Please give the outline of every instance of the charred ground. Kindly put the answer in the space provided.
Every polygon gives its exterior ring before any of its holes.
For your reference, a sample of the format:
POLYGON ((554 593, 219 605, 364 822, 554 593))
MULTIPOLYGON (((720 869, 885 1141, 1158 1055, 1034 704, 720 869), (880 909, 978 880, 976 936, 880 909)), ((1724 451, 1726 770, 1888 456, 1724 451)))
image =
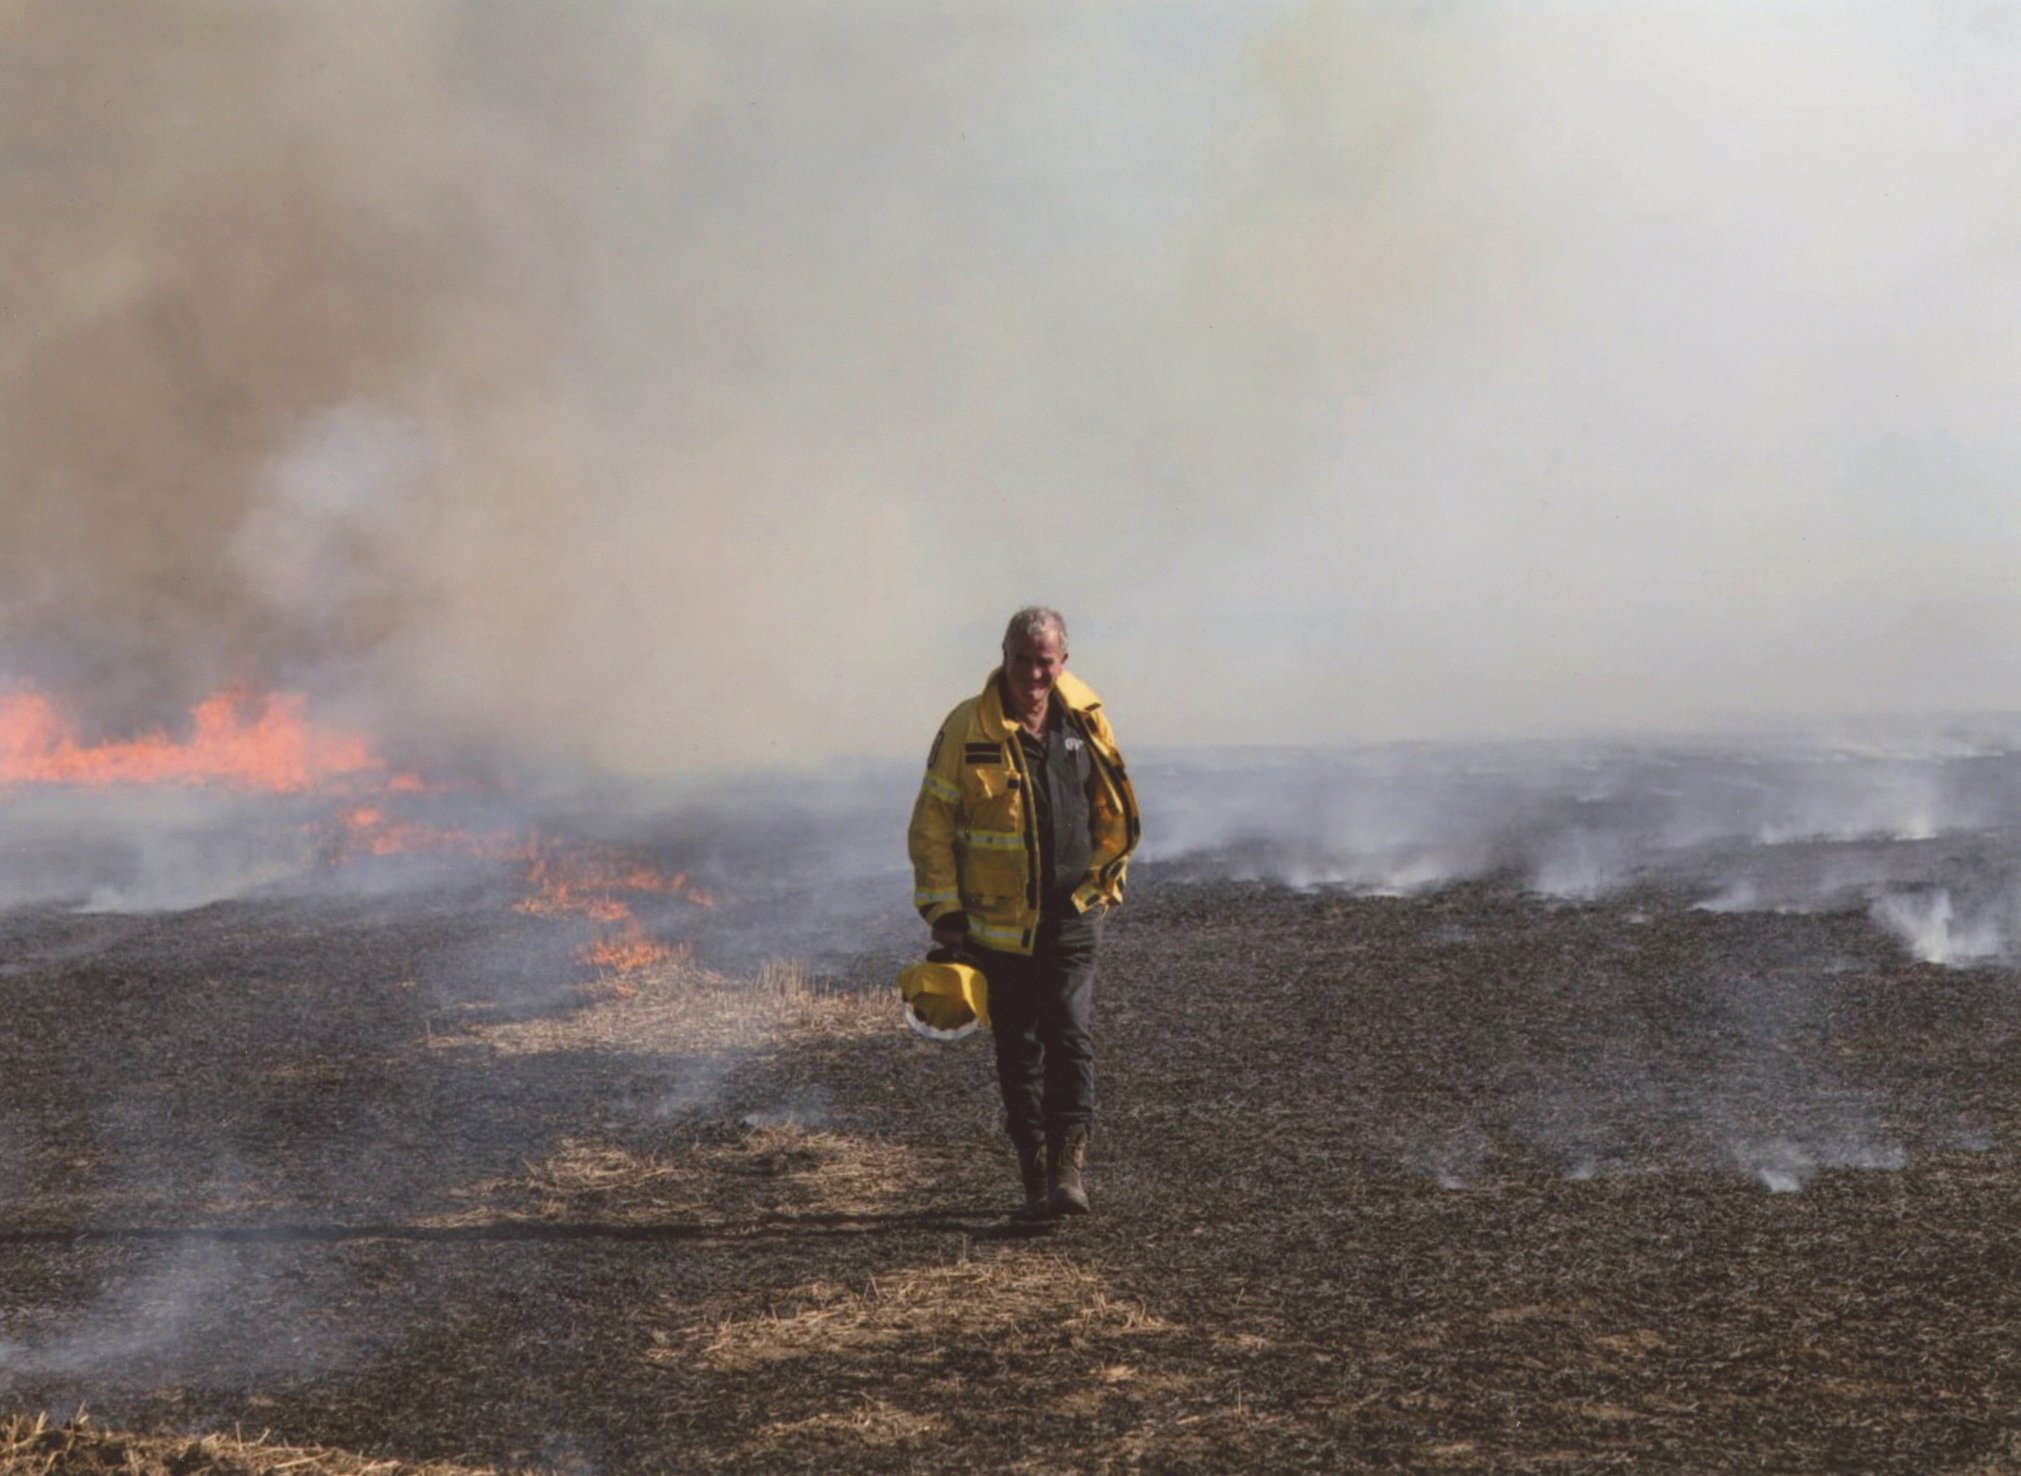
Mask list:
POLYGON ((1099 992, 1103 1114, 1093 1162, 1097 1217, 1034 1236, 1005 1229, 1014 1173, 997 1131, 984 1040, 930 1047, 898 1029, 888 985, 898 946, 809 970, 669 968, 630 983, 580 982, 510 912, 447 893, 404 903, 253 899, 154 920, 25 909, 0 919, 0 1167, 0 1412, 93 1418, 156 1443, 16 1425, 0 1435, 0 1470, 363 1470, 367 1460, 557 1471, 1534 1469, 1974 1471, 2021 1470, 2021 1376, 2009 1343, 2021 1306, 2012 1228, 2021 1222, 2021 1093, 2012 1070, 2021 1002, 2009 972, 1914 965, 1861 914, 1709 913, 1653 891, 1575 906, 1484 883, 1410 899, 1198 881, 1150 868, 1111 930, 1099 992), (191 1436, 267 1432, 260 1447, 191 1436))

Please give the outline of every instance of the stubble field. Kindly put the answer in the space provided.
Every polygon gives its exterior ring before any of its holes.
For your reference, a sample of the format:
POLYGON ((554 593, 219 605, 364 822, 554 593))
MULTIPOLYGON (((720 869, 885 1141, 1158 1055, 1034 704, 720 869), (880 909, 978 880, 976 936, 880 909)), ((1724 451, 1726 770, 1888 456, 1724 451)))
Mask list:
POLYGON ((694 966, 496 993, 444 959, 513 946, 517 920, 447 892, 400 904, 252 898, 156 919, 22 909, 0 918, 0 1409, 0 1472, 791 1471, 2021 1471, 2020 1095, 2012 1068, 2021 1002, 2009 972, 1913 964, 1860 913, 1721 914, 1649 891, 1573 905, 1482 882, 1410 898, 1302 892, 1149 868, 1110 928, 1097 992, 1102 1111, 1091 1167, 1096 1216, 1035 1234, 1005 1224, 1016 1175, 997 1126, 985 1039, 935 1047, 902 1031, 888 987, 898 942, 819 975, 787 963, 725 975, 694 966))

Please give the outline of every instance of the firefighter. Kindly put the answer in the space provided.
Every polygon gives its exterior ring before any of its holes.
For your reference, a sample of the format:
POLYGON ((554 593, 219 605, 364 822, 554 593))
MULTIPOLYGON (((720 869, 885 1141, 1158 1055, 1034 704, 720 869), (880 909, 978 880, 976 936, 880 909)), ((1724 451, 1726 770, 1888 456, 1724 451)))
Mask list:
POLYGON ((1122 900, 1127 861, 1139 838, 1135 796, 1098 696, 1067 669, 1066 625, 1057 611, 1033 605, 1013 614, 1003 638, 1002 661, 978 694, 954 707, 934 738, 908 833, 916 903, 937 948, 958 950, 985 975, 999 1087, 1025 1195, 1020 1218, 1044 1219, 1090 1212, 1084 1172, 1095 1106, 1091 1012, 1096 956, 1107 912, 1122 900))

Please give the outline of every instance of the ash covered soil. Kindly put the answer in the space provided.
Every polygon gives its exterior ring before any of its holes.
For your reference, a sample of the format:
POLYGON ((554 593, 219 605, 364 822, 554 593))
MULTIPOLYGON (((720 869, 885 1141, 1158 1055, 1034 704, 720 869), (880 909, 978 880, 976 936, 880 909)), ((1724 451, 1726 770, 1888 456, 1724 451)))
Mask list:
POLYGON ((1102 1111, 1091 1167, 1096 1216, 1035 1234, 1006 1226, 1015 1169, 998 1131, 986 1039, 930 1046, 899 1028, 889 981, 909 938, 820 968, 669 966, 622 981, 469 963, 540 955, 526 921, 446 892, 401 903, 255 898, 155 919, 24 909, 0 916, 0 1416, 0 1471, 537 1470, 554 1472, 1532 1470, 2021 1471, 2020 1087, 2013 1069, 2021 1003, 2011 972, 1914 964, 1861 913, 1788 915, 1704 912, 1653 892, 1569 905, 1490 883, 1395 899, 1203 881, 1151 867, 1109 930, 1097 997, 1102 1111))

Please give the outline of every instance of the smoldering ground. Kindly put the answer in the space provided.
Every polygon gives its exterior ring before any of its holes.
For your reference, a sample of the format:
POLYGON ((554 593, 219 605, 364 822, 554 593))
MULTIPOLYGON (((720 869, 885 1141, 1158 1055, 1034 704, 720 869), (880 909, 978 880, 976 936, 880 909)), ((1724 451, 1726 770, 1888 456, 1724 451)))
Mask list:
POLYGON ((2021 773, 2012 723, 1981 719, 1846 727, 1834 735, 1727 737, 1668 742, 1472 746, 1405 745, 1359 750, 1170 756, 1145 770, 1144 787, 1166 801, 1167 825, 1150 850, 1196 875, 1227 875, 1407 896, 1462 881, 1498 877, 1540 897, 1588 901, 1654 888, 1687 905, 1717 911, 1866 911, 1922 960, 1940 962, 2012 957, 2021 857, 2021 773))
POLYGON ((1344 1443, 1378 1467, 1434 1460, 1464 1470, 1631 1459, 1658 1467, 1914 1469, 1999 1458, 2013 1388, 1996 1349, 2012 1314, 2000 1277, 2021 1115, 2004 1062, 2021 1027, 2006 970, 1918 965, 1858 911, 1712 912, 1656 888, 1570 901, 1488 877, 1400 896, 1179 877, 1179 859, 1146 864, 1105 950, 1095 1218, 1052 1238, 1005 1238, 1000 1214, 1015 1178, 995 1120, 985 1041, 930 1047, 899 1028, 888 989, 899 943, 797 986, 660 968, 525 1009, 456 986, 469 936, 527 924, 510 912, 247 898, 153 921, 56 911, 8 913, 10 1029, 0 1041, 9 1196, 0 1385, 10 1403, 171 1430, 265 1428, 286 1442, 525 1469, 795 1469, 816 1458, 874 1471, 1123 1459, 1241 1471, 1328 1464, 1344 1443), (81 927, 102 930, 82 953, 52 947, 81 927))
MULTIPOLYGON (((0 913, 11 1024, 0 1050, 14 1219, 0 1236, 18 1301, 0 1327, 0 1388, 14 1402, 190 1430, 257 1414, 292 1439, 551 1466, 570 1450, 599 1470, 791 1466, 862 1368, 842 1331, 864 1320, 890 1410, 845 1439, 852 1463, 974 1460, 1007 1432, 937 1415, 949 1344, 1011 1371, 1029 1358, 988 1287, 1033 1288, 1058 1268, 1009 1248, 971 1274, 936 1267, 946 1235, 992 1236, 1006 1171, 981 1057, 927 1054, 897 1026, 889 978, 918 945, 898 843, 912 766, 711 786, 677 804, 625 785, 409 795, 411 822, 466 833, 534 824, 706 882, 714 907, 669 897, 643 920, 693 953, 619 978, 580 968, 576 925, 517 909, 525 876, 484 854, 322 858, 272 880, 215 870, 219 901, 145 895, 136 876, 0 913), (931 1397, 890 1362, 921 1335, 931 1397), (857 1271, 909 1301, 835 1289, 857 1271), (798 1414, 739 1415, 734 1390, 798 1414)), ((1093 1339, 1105 1387, 1150 1369, 1195 1391, 1169 1414, 1112 1412, 1132 1439, 1165 1449, 1204 1411, 1257 1407, 1224 1380, 1250 1356, 1159 1329, 1240 1324, 1256 1344, 1343 1349, 1344 1326, 1401 1327, 1397 1311, 1324 1294, 1350 1268, 1387 1260, 1435 1321, 1529 1306, 1562 1278, 1492 1250, 1514 1200, 1551 1199, 1552 1241, 1584 1248, 1640 1289, 1628 1331, 1695 1400, 1730 1308, 1689 1255, 1645 1260, 1653 1216, 1716 1238, 1753 1196, 1809 1202, 1833 1245, 1870 1244, 1881 1180, 1914 1187, 1920 1249, 1852 1263, 1865 1297, 1907 1307, 1900 1266, 1971 1265, 1985 1182, 2002 1182, 2017 1127, 1998 1057, 2015 1025, 2007 969, 1919 966, 1887 927, 1895 909, 2012 897, 2017 755, 1997 723, 1769 744, 1424 747, 1226 755, 1144 753, 1132 763, 1155 835, 1104 965, 1103 1213, 1133 1227, 1058 1309, 1093 1339), (1313 1318, 1245 1314, 1263 1268, 1197 1238, 1203 1213, 1298 1272, 1313 1318), (1175 1279, 1200 1295, 1120 1304, 1175 1279), (1406 1210, 1446 1227, 1374 1228, 1406 1210)), ((333 796, 24 790, 7 803, 42 822, 74 885, 139 835, 169 855, 232 855, 245 836, 292 841, 333 796)), ((1410 1400, 1451 1371, 1381 1357, 1401 1383, 1302 1391, 1280 1414, 1316 1440, 1315 1409, 1401 1451, 1448 1426, 1410 1400)), ((1767 1429, 1718 1427, 1741 1463, 1815 1451, 1831 1410, 1782 1393, 1767 1429)), ((1868 1412, 1978 1450, 1989 1437, 1971 1417, 1904 1392, 1868 1412)), ((1231 1414, 1211 1442, 1219 1467, 1280 1468, 1290 1449, 1231 1414)), ((1948 1303, 1943 1378, 1990 1399, 1971 1314, 1948 1303)), ((1838 1303, 1790 1291, 1756 1254, 1746 1296, 1801 1321, 1831 1318, 1838 1303)), ((1583 1395, 1565 1408, 1563 1438, 1594 1452, 1583 1395)), ((1006 1372, 990 1408, 1044 1397, 1006 1372)), ((1471 1435, 1486 1470, 1522 1444, 1471 1435)), ((1669 1434, 1702 1450, 1713 1424, 1687 1419, 1669 1434)), ((1643 1431, 1605 1448, 1658 1453, 1643 1431)))

